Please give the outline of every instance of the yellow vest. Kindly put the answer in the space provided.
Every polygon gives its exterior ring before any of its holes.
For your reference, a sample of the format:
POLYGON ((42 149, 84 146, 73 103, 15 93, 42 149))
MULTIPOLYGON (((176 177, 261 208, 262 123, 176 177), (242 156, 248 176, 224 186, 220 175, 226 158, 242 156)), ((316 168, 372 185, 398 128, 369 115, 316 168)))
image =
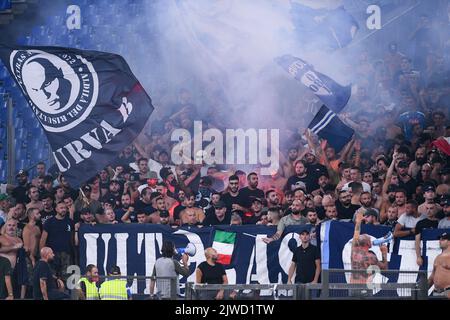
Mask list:
POLYGON ((128 299, 127 290, 127 282, 123 279, 116 279, 112 280, 109 280, 104 282, 101 286, 99 292, 101 301, 102 300, 126 300, 128 299))
POLYGON ((86 300, 99 300, 99 296, 98 289, 95 282, 90 282, 87 278, 83 277, 84 278, 80 278, 79 283, 83 282, 85 284, 86 288, 86 300))

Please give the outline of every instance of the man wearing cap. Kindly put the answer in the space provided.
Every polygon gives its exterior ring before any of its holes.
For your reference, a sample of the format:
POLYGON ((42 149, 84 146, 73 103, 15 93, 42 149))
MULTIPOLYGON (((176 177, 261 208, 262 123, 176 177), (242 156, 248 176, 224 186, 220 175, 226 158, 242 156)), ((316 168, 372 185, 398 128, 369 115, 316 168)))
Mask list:
POLYGON ((18 186, 12 190, 12 195, 16 200, 18 202, 27 203, 29 200, 27 193, 28 190, 31 185, 28 181, 28 176, 29 178, 28 172, 25 170, 21 170, 17 173, 16 178, 18 182, 18 186))
POLYGON ((214 206, 215 210, 215 214, 214 215, 210 215, 205 218, 202 223, 202 225, 206 226, 225 225, 229 225, 231 222, 231 214, 227 209, 226 204, 221 200, 215 205, 214 206))
POLYGON ((250 211, 246 212, 242 218, 243 222, 243 224, 255 224, 260 220, 262 212, 263 206, 262 200, 256 197, 252 199, 252 202, 250 210, 250 211))
POLYGON ((295 249, 289 269, 288 274, 288 284, 292 284, 292 278, 295 272, 296 276, 295 279, 295 283, 318 283, 321 270, 321 262, 320 253, 317 247, 310 243, 310 233, 309 229, 305 229, 299 233, 300 237, 301 245, 295 249))
POLYGON ((130 292, 127 287, 127 282, 125 278, 121 278, 121 271, 118 266, 114 266, 110 269, 108 280, 102 283, 99 290, 100 300, 126 300, 131 299, 130 292))
POLYGON ((439 236, 439 245, 443 252, 435 258, 433 266, 433 270, 428 280, 429 287, 434 286, 434 296, 443 296, 450 300, 450 237, 450 233, 446 232, 439 236))
POLYGON ((166 225, 170 226, 172 222, 171 219, 170 215, 168 210, 163 210, 159 213, 160 219, 158 223, 159 224, 166 225))
POLYGON ((443 212, 445 216, 445 217, 440 220, 438 224, 438 228, 441 229, 445 229, 449 228, 450 230, 450 196, 447 196, 441 203, 443 206, 443 212))
POLYGON ((426 214, 427 212, 427 205, 433 204, 437 204, 434 207, 434 214, 435 214, 441 210, 441 209, 440 205, 435 202, 436 198, 435 187, 432 185, 425 185, 423 188, 425 202, 420 205, 419 204, 418 211, 420 214, 426 214))

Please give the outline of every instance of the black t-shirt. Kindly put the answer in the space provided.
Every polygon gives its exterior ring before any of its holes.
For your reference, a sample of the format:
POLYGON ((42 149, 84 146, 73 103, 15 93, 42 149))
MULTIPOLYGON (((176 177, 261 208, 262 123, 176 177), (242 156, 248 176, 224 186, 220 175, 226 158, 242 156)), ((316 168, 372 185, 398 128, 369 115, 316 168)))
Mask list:
POLYGON ((54 217, 49 218, 45 223, 43 228, 48 234, 46 245, 51 248, 52 248, 55 253, 65 252, 71 254, 72 252, 72 237, 74 229, 74 224, 72 220, 66 216, 65 218, 61 220, 54 217))
POLYGON ((415 229, 415 234, 419 234, 420 233, 425 229, 431 228, 434 229, 438 228, 438 225, 439 221, 437 220, 431 220, 427 218, 417 222, 415 229))
POLYGON ((8 298, 8 292, 6 286, 5 280, 5 276, 10 276, 12 277, 13 270, 12 270, 10 261, 7 258, 0 256, 0 298, 1 300, 6 298, 7 296, 8 298))
POLYGON ((319 219, 322 220, 326 217, 325 208, 322 206, 318 206, 320 207, 315 207, 315 210, 319 219))
POLYGON ((44 210, 40 211, 41 217, 40 221, 42 226, 43 225, 44 225, 47 220, 52 217, 56 216, 56 212, 53 208, 51 211, 46 211, 44 210))
POLYGON ((406 191, 408 200, 409 199, 412 199, 412 195, 415 194, 417 185, 417 181, 412 178, 407 182, 405 184, 399 177, 399 188, 403 189, 406 191))
POLYGON ((27 192, 28 188, 32 185, 29 183, 25 184, 27 185, 20 185, 13 189, 12 194, 12 195, 16 200, 16 202, 23 203, 27 203, 31 201, 27 195, 27 192))
POLYGON ((314 164, 307 164, 306 166, 308 174, 316 178, 316 182, 322 173, 328 174, 327 168, 323 165, 318 163, 314 164))
POLYGON ((252 197, 261 198, 259 199, 264 199, 265 195, 263 190, 259 189, 252 190, 247 187, 243 187, 239 192, 239 195, 242 196, 246 203, 247 204, 243 207, 250 208, 252 204, 252 197))
POLYGON ((48 263, 41 260, 36 264, 33 275, 33 297, 35 300, 39 300, 43 299, 42 293, 40 287, 40 279, 46 280, 47 290, 47 294, 50 290, 54 290, 57 288, 56 281, 48 263))
POLYGON ((247 204, 246 199, 242 194, 240 190, 238 194, 235 198, 230 193, 226 193, 221 196, 221 200, 225 203, 228 212, 233 212, 241 216, 245 213, 242 211, 232 211, 232 206, 233 204, 237 204, 243 207, 247 207, 247 204))
POLYGON ((315 274, 316 270, 316 266, 315 261, 320 258, 320 253, 317 247, 311 244, 310 243, 306 249, 301 246, 297 247, 293 255, 292 261, 296 264, 296 274, 295 283, 308 283, 313 281, 315 274))
POLYGON ((352 204, 347 208, 343 206, 339 200, 336 201, 337 217, 339 219, 353 219, 354 214, 360 207, 360 206, 352 204))
POLYGON ((314 175, 308 174, 304 177, 300 177, 296 175, 290 177, 287 182, 285 190, 292 190, 292 186, 294 186, 297 182, 301 181, 305 184, 307 193, 309 194, 313 191, 319 188, 319 186, 317 180, 314 175))
POLYGON ((201 270, 202 274, 201 283, 214 284, 223 284, 223 277, 226 273, 224 268, 222 264, 218 263, 217 263, 213 266, 209 265, 205 260, 204 262, 200 263, 198 267, 201 270))
MULTIPOLYGON (((117 208, 119 209, 114 210, 115 214, 115 218, 119 223, 123 223, 122 222, 121 218, 124 216, 128 209, 121 208, 117 208)), ((135 209, 133 212, 129 214, 129 218, 132 223, 138 222, 137 221, 137 214, 135 209)))
POLYGON ((153 204, 147 204, 142 201, 140 199, 136 201, 134 207, 136 214, 140 213, 144 213, 147 215, 149 215, 156 211, 158 211, 151 205, 153 204))
POLYGON ((225 215, 224 220, 220 221, 217 218, 216 214, 212 214, 206 217, 205 218, 202 223, 202 225, 206 226, 215 225, 230 225, 231 221, 231 215, 228 211, 225 215))

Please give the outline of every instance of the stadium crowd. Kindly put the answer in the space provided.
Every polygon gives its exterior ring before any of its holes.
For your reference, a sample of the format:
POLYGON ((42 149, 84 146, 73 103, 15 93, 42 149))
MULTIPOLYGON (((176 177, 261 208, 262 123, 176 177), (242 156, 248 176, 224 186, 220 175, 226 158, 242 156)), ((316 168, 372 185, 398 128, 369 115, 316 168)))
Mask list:
MULTIPOLYGON (((177 127, 192 130, 198 111, 188 89, 180 89, 177 103, 171 107, 161 102, 162 109, 173 111, 150 123, 149 129, 119 155, 112 164, 75 189, 60 175, 50 175, 44 163, 37 164, 37 176, 30 176, 26 168, 17 173, 17 184, 6 186, 0 196, 0 276, 0 298, 42 298, 39 279, 55 276, 65 280, 68 265, 78 264, 78 231, 83 224, 153 223, 185 228, 215 225, 248 224, 277 226, 277 233, 263 240, 267 243, 278 240, 287 225, 310 224, 315 226, 326 220, 353 221, 359 211, 364 215, 363 223, 391 226, 395 237, 415 235, 419 244, 421 231, 426 228, 450 228, 450 173, 449 150, 442 138, 450 136, 450 76, 448 51, 450 33, 437 38, 429 17, 424 15, 411 39, 416 49, 414 56, 408 57, 394 41, 387 46, 385 56, 373 59, 364 51, 351 67, 358 75, 357 90, 341 118, 356 131, 353 139, 338 153, 303 127, 298 128, 291 136, 283 138, 279 169, 268 176, 261 175, 259 166, 249 170, 227 165, 188 164, 174 165, 171 161, 172 133, 177 127), (51 271, 44 263, 50 261, 51 271)), ((210 116, 207 120, 208 128, 224 128, 219 117, 221 103, 211 104, 210 116)), ((418 248, 417 265, 423 265, 423 259, 418 248)), ((63 282, 58 280, 52 288, 63 287, 63 282)))

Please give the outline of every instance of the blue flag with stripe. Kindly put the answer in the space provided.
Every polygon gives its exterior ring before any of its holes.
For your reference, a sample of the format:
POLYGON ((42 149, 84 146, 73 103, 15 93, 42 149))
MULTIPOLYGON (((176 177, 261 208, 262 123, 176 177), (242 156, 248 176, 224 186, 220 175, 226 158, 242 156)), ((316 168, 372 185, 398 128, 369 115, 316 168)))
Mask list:
POLYGON ((324 104, 334 112, 338 113, 346 106, 351 94, 351 85, 346 86, 342 86, 332 79, 322 73, 315 71, 313 66, 301 59, 290 55, 285 55, 274 59, 278 64, 306 87, 310 89, 324 104))
POLYGON ((323 105, 314 118, 308 127, 312 132, 316 134, 321 138, 327 140, 328 144, 334 148, 336 152, 339 152, 351 139, 354 133, 354 130, 343 123, 335 113, 323 105))

